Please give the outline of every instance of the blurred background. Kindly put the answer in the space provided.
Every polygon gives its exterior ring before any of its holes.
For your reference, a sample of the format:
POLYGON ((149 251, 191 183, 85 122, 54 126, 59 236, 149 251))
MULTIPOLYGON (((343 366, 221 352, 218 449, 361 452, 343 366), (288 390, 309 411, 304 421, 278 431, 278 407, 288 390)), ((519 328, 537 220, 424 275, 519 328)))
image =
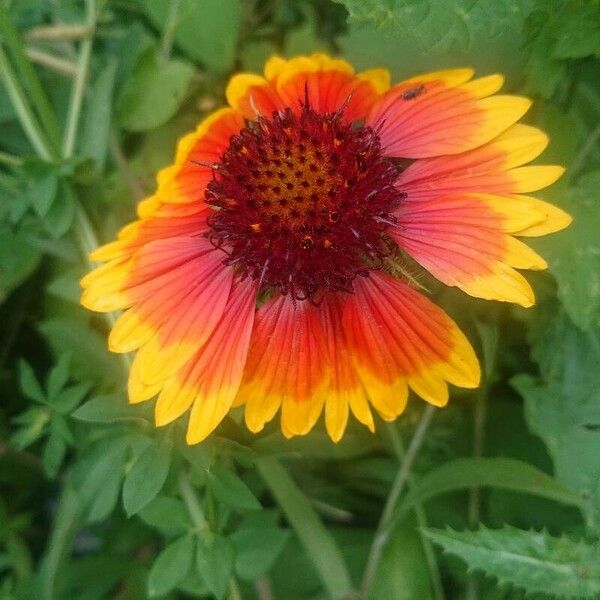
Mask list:
POLYGON ((431 599, 595 598, 600 596, 600 43, 600 3, 592 0, 199 0, 0 0, 0 598, 7 599, 210 598, 281 600, 338 598, 431 599), (153 192, 155 171, 171 162, 178 138, 224 102, 224 86, 233 71, 258 71, 271 54, 291 56, 316 51, 339 54, 359 68, 387 67, 396 79, 446 67, 474 66, 479 75, 504 72, 507 92, 529 95, 536 102, 524 121, 548 131, 552 144, 539 160, 567 166, 566 176, 541 195, 571 213, 575 221, 568 230, 531 243, 550 261, 549 273, 528 274, 539 303, 529 310, 467 298, 459 292, 430 285, 433 296, 463 326, 482 360, 485 382, 476 392, 454 391, 449 406, 429 418, 416 398, 396 425, 378 421, 375 436, 353 422, 341 443, 332 445, 320 424, 307 438, 284 441, 275 422, 258 436, 249 435, 235 411, 207 442, 190 448, 183 445, 185 422, 154 431, 151 404, 128 407, 125 392, 126 365, 106 348, 107 321, 80 308, 78 279, 88 268, 87 253, 134 217, 136 202, 153 192))

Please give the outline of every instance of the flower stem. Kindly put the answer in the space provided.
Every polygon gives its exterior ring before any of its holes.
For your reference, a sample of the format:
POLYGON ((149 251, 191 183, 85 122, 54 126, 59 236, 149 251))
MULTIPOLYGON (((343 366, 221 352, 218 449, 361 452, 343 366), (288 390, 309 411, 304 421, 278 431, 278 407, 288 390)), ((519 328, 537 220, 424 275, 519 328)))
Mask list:
MULTIPOLYGON (((422 534, 422 528, 427 527, 427 516, 424 508, 421 502, 417 502, 414 506, 415 515, 419 528, 419 532, 423 549, 428 567, 432 586, 433 595, 436 600, 444 600, 445 596, 441 579, 437 558, 431 541, 422 534)), ((403 441, 398 431, 396 424, 392 423, 386 423, 386 428, 396 457, 400 464, 405 460, 406 453, 403 441)), ((407 486, 409 490, 413 488, 414 481, 411 473, 407 478, 407 486)))
POLYGON ((394 521, 393 517, 396 506, 410 475, 410 471, 419 450, 422 444, 436 408, 428 404, 423 413, 391 488, 378 525, 366 564, 361 588, 363 598, 368 598, 384 549, 393 530, 394 521))
POLYGON ((195 527, 199 530, 208 530, 209 526, 192 485, 188 474, 185 470, 181 470, 178 481, 180 493, 190 517, 195 527))
POLYGON ((95 0, 86 0, 87 25, 90 29, 90 35, 81 42, 81 46, 77 63, 77 70, 71 92, 62 152, 64 158, 70 158, 74 150, 82 104, 84 92, 88 76, 91 53, 93 43, 96 15, 96 7, 95 0))

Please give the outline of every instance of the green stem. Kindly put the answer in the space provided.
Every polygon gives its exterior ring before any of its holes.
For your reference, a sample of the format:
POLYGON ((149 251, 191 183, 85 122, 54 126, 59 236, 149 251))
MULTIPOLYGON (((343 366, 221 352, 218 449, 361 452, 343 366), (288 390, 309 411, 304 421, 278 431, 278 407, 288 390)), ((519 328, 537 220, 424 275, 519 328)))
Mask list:
POLYGON ((330 598, 341 598, 350 596, 352 592, 352 583, 344 560, 333 538, 320 520, 309 501, 281 464, 274 457, 262 457, 256 463, 258 472, 269 488, 294 530, 319 575, 330 598))
POLYGON ((17 115, 19 121, 24 130, 26 135, 39 157, 46 161, 50 162, 55 158, 45 134, 38 122, 28 102, 27 97, 19 82, 15 73, 6 55, 2 46, 0 44, 0 73, 3 78, 7 92, 17 115))
POLYGON ((427 405, 423 413, 391 488, 378 525, 366 564, 361 588, 363 599, 368 598, 384 549, 393 530, 395 522, 393 517, 399 498, 410 475, 410 471, 419 450, 423 442, 430 423, 435 412, 435 407, 427 405))
POLYGON ((30 93, 30 98, 50 140, 53 147, 58 148, 60 138, 59 125, 53 109, 35 71, 27 57, 21 37, 10 21, 1 3, 0 5, 0 31, 3 37, 3 41, 8 49, 30 93))
MULTIPOLYGON (((429 539, 424 536, 422 532, 423 528, 427 527, 427 516, 421 501, 414 504, 414 510, 418 525, 421 542, 430 574, 433 594, 436 600, 444 600, 445 596, 444 592, 438 563, 433 545, 429 539)), ((395 455, 400 465, 405 459, 406 454, 403 441, 398 431, 397 425, 393 423, 386 423, 386 429, 395 455)), ((410 473, 407 479, 407 486, 410 491, 414 486, 414 479, 410 473)))
POLYGON ((179 486, 179 490, 189 515, 195 527, 199 530, 208 530, 209 526, 192 485, 188 473, 183 470, 180 473, 178 482, 179 486))
POLYGON ((95 0, 86 0, 87 25, 89 26, 91 32, 89 36, 82 41, 77 64, 77 72, 73 83, 69 105, 66 128, 63 143, 63 158, 70 158, 74 150, 82 104, 84 92, 88 76, 90 60, 94 36, 93 35, 95 27, 96 11, 95 0))

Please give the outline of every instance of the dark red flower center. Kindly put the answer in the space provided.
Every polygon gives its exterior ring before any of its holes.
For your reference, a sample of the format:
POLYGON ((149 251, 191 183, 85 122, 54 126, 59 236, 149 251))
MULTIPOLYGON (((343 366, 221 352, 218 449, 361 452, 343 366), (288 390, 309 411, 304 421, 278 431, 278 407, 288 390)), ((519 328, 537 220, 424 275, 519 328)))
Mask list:
POLYGON ((214 180, 207 186, 206 202, 217 209, 209 219, 209 239, 228 255, 226 262, 237 267, 242 275, 259 280, 261 285, 274 287, 299 299, 316 299, 328 290, 351 290, 355 277, 381 265, 384 257, 390 253, 390 245, 383 232, 395 222, 393 214, 402 196, 393 185, 399 172, 392 161, 383 156, 378 134, 369 127, 345 122, 342 109, 336 113, 319 114, 306 104, 297 114, 290 109, 274 113, 271 118, 260 117, 231 138, 229 145, 215 169, 214 180))

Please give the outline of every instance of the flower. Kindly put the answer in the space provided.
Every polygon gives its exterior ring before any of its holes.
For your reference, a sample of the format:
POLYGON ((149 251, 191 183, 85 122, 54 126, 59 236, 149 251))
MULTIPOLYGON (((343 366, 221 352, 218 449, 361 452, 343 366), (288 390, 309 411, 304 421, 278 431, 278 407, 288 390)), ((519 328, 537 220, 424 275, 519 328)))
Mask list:
POLYGON ((504 83, 501 74, 474 79, 472 69, 447 70, 421 75, 390 87, 388 72, 381 68, 357 73, 347 62, 320 54, 286 60, 274 56, 266 64, 264 75, 237 74, 225 90, 229 106, 215 112, 179 142, 174 164, 158 173, 156 193, 138 205, 139 219, 122 229, 117 239, 93 252, 92 259, 106 263, 83 278, 82 305, 99 312, 123 310, 109 336, 109 348, 115 352, 137 351, 127 385, 132 404, 156 397, 155 420, 160 427, 190 411, 187 442, 198 443, 211 433, 232 407, 244 405, 247 428, 256 433, 280 411, 282 432, 287 436, 307 434, 324 410, 326 430, 335 442, 342 437, 350 414, 373 431, 373 408, 384 420, 394 420, 406 407, 409 388, 429 403, 442 407, 448 402, 448 383, 469 389, 479 385, 480 369, 474 350, 454 322, 398 272, 398 261, 414 261, 442 282, 477 297, 533 305, 533 290, 517 269, 545 269, 546 261, 515 237, 540 236, 566 227, 571 218, 558 208, 525 194, 551 185, 564 170, 557 166, 522 166, 542 153, 549 140, 539 129, 516 123, 530 107, 529 99, 495 94, 504 83))

